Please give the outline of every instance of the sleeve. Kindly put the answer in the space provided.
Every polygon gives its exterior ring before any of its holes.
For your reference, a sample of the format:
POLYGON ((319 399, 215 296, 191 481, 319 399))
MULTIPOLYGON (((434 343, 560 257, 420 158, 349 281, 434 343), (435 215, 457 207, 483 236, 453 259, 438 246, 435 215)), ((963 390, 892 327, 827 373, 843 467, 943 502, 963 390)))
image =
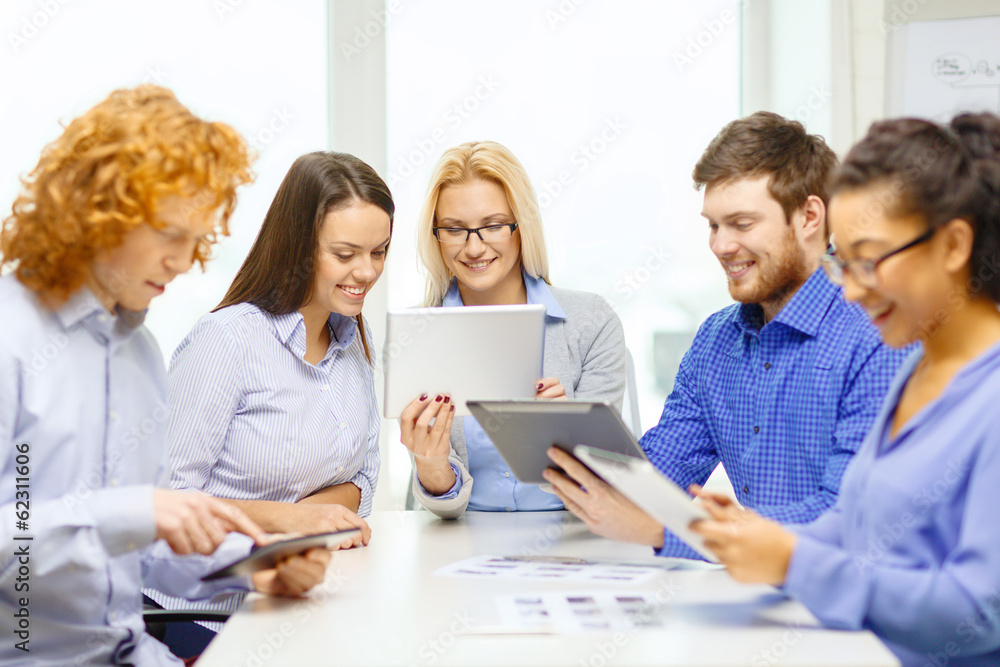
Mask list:
POLYGON ((822 542, 840 548, 843 543, 844 517, 839 504, 835 505, 823 513, 811 523, 799 524, 790 524, 784 527, 799 536, 822 542))
POLYGON ((708 423, 698 396, 696 377, 697 340, 681 361, 672 391, 666 399, 659 423, 643 436, 640 443, 651 462, 664 474, 685 490, 693 483, 704 484, 720 461, 709 430, 708 423))
MULTIPOLYGON (((696 379, 698 354, 703 344, 705 334, 703 329, 683 357, 676 376, 673 389, 666 399, 659 423, 644 435, 640 443, 651 462, 664 474, 685 490, 693 483, 704 484, 719 463, 719 457, 711 437, 706 417, 698 396, 696 379)), ((704 560, 705 559, 669 530, 664 530, 664 546, 655 552, 661 556, 704 560)))
POLYGON ((168 379, 168 399, 171 411, 168 427, 168 441, 172 471, 171 484, 172 488, 203 490, 223 448, 228 430, 239 406, 242 392, 241 356, 233 335, 215 321, 204 320, 199 323, 178 348, 171 363, 168 379))
POLYGON ((155 537, 152 485, 140 485, 90 491, 85 497, 70 494, 38 504, 31 503, 27 531, 17 530, 20 507, 15 499, 0 506, 0 580, 6 580, 18 566, 20 554, 30 549, 32 570, 41 573, 73 569, 94 571, 105 569, 109 558, 139 549, 151 543, 155 537), (31 541, 22 538, 31 535, 31 541))
POLYGON ((580 378, 574 390, 575 399, 605 401, 612 404, 620 412, 622 408, 626 381, 626 348, 623 327, 619 317, 603 298, 595 295, 594 312, 592 321, 595 326, 595 334, 587 350, 581 350, 581 357, 583 364, 580 378))
POLYGON ((882 406, 885 396, 902 360, 909 350, 896 350, 878 342, 874 342, 874 349, 866 348, 860 356, 863 361, 841 394, 829 457, 819 486, 814 493, 795 503, 780 505, 767 505, 755 506, 754 510, 763 516, 782 523, 794 524, 811 522, 835 504, 844 472, 866 437, 882 406))
MULTIPOLYGON (((932 564, 924 567, 896 566, 885 558, 852 552, 803 531, 790 561, 784 589, 802 602, 828 627, 854 630, 871 628, 879 637, 921 652, 941 651, 945 646, 949 656, 977 655, 1000 648, 1000 607, 997 603, 1000 586, 1000 525, 994 513, 996 479, 1000 478, 1000 440, 993 435, 989 450, 973 462, 966 486, 953 492, 962 504, 962 516, 956 529, 957 542, 940 565, 932 564)), ((926 540, 930 536, 908 534, 905 523, 884 527, 885 532, 873 541, 887 540, 903 549, 908 540, 926 540)))
POLYGON ((419 482, 411 459, 411 491, 415 499, 424 507, 442 519, 458 519, 465 511, 469 502, 474 482, 469 472, 467 463, 464 459, 467 455, 464 440, 464 429, 460 423, 455 423, 452 428, 451 439, 451 453, 449 457, 449 462, 456 476, 455 485, 446 493, 440 496, 434 496, 428 493, 419 482))
POLYGON ((31 552, 32 569, 36 572, 52 572, 67 568, 101 569, 105 567, 109 556, 116 556, 145 546, 155 538, 152 485, 143 485, 70 491, 62 488, 51 494, 44 492, 45 479, 32 453, 31 443, 14 440, 21 403, 21 368, 15 357, 0 348, 0 443, 3 447, 0 470, 9 487, 0 490, 0 580, 6 580, 19 563, 19 557, 27 547, 31 552), (18 477, 27 478, 27 492, 19 497, 18 477), (53 499, 38 503, 33 500, 42 496, 53 499))
POLYGON ((251 577, 247 576, 238 576, 205 582, 201 581, 201 577, 249 555, 253 542, 249 536, 231 532, 213 554, 207 556, 198 554, 183 556, 175 554, 164 540, 158 540, 143 550, 141 557, 143 585, 162 591, 166 594, 191 600, 207 599, 222 591, 244 591, 253 589, 251 577))
MULTIPOLYGON (((381 419, 375 392, 373 371, 369 365, 367 380, 368 393, 369 427, 367 437, 367 450, 364 462, 360 470, 349 480, 358 487, 361 493, 358 515, 364 517, 369 516, 372 510, 374 493, 378 478, 381 462, 379 439, 381 419)), ((371 338, 366 328, 366 334, 371 338)), ((369 348, 373 349, 373 343, 369 348)))

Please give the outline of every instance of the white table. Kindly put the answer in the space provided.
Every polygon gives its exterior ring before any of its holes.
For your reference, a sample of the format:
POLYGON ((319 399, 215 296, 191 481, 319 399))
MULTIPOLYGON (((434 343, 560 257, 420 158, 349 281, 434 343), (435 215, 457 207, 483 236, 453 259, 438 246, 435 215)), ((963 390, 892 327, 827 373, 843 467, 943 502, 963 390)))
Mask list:
POLYGON ((597 631, 578 634, 490 634, 485 626, 497 625, 496 596, 581 586, 537 581, 501 581, 431 576, 439 567, 475 555, 554 555, 665 563, 646 548, 609 541, 592 535, 582 524, 566 512, 468 513, 460 521, 444 522, 427 512, 376 512, 369 520, 374 533, 369 547, 335 553, 326 581, 305 600, 284 600, 251 595, 198 662, 199 667, 307 667, 313 665, 383 665, 570 666, 574 667, 774 665, 788 666, 877 667, 899 665, 892 655, 870 632, 852 633, 819 629, 814 617, 801 605, 786 599, 769 586, 742 586, 711 566, 663 570, 654 581, 632 589, 660 593, 666 616, 663 628, 626 632, 597 631))

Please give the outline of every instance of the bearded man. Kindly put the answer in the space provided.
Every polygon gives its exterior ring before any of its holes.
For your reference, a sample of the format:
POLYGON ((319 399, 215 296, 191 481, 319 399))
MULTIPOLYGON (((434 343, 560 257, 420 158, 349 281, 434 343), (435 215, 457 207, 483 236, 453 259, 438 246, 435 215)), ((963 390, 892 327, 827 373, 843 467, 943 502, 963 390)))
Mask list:
MULTIPOLYGON (((909 350, 896 351, 885 346, 863 310, 846 302, 819 266, 829 244, 826 222, 827 181, 838 160, 820 136, 808 134, 802 124, 765 111, 729 123, 711 142, 692 172, 696 189, 705 189, 702 213, 709 225, 709 245, 725 272, 731 297, 738 302, 710 316, 701 326, 680 367, 658 424, 644 435, 640 443, 652 462, 682 488, 704 484, 720 461, 731 480, 738 502, 764 516, 785 523, 808 523, 834 504, 843 472, 871 426, 892 377, 909 350)), ((661 556, 700 557, 655 520, 562 451, 554 448, 549 455, 570 477, 550 469, 546 474, 562 501, 596 533, 610 538, 652 545, 661 556)))

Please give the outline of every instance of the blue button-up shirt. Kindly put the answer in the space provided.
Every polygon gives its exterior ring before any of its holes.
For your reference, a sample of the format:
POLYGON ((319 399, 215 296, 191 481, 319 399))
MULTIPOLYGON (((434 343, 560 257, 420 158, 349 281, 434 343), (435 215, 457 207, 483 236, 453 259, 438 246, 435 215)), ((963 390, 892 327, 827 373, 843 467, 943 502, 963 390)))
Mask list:
MULTIPOLYGON (((471 477, 475 480, 467 509, 487 511, 521 511, 558 510, 563 509, 563 504, 555 495, 542 491, 539 485, 521 483, 513 474, 482 427, 474 417, 466 416, 463 423, 471 477)), ((522 272, 527 295, 527 303, 545 305, 547 318, 564 320, 566 316, 545 281, 522 272)), ((442 307, 459 307, 464 306, 458 287, 457 281, 453 280, 449 291, 442 300, 442 307)), ((456 478, 456 484, 440 498, 451 498, 456 497, 461 486, 461 473, 452 465, 456 478)))
MULTIPOLYGON (((844 469, 867 433, 892 378, 906 354, 885 346, 867 316, 855 305, 845 302, 840 289, 829 282, 821 269, 816 271, 771 321, 764 324, 762 308, 754 304, 735 304, 711 316, 701 327, 689 351, 684 356, 658 425, 645 434, 640 443, 653 463, 684 489, 693 483, 703 484, 721 460, 740 503, 780 522, 797 523, 810 522, 835 502, 844 469)), ((697 558, 697 554, 668 532, 661 554, 697 558)))
POLYGON ((845 474, 841 493, 835 507, 808 526, 795 527, 799 538, 786 575, 785 590, 803 602, 828 627, 852 629, 869 628, 879 635, 906 666, 945 665, 956 667, 1000 665, 1000 524, 996 513, 1000 460, 1000 344, 995 345, 956 373, 942 393, 908 420, 894 436, 891 432, 896 408, 903 389, 922 355, 918 350, 900 371, 864 444, 845 474))
POLYGON ((162 645, 145 633, 141 612, 141 581, 179 595, 208 596, 225 586, 249 584, 245 577, 204 586, 197 577, 249 552, 250 538, 232 535, 213 557, 179 557, 155 537, 153 485, 166 483, 166 381, 161 354, 140 313, 109 313, 89 290, 81 289, 54 313, 46 309, 11 273, 0 278, 0 307, 4 323, 0 328, 0 602, 0 663, 19 661, 39 665, 56 665, 125 662, 146 665, 180 664, 162 645))

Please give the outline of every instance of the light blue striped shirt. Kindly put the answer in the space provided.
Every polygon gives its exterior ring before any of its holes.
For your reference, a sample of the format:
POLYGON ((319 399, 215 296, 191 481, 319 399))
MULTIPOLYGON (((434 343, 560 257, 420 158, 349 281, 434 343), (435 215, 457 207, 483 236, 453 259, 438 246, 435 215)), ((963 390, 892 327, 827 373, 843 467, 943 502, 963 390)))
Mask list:
POLYGON ((146 665, 180 665, 164 646, 143 632, 140 589, 142 581, 177 595, 207 596, 227 585, 248 585, 246 577, 203 586, 198 577, 249 552, 250 538, 232 535, 213 557, 177 557, 155 534, 153 485, 166 483, 166 378, 158 345, 143 325, 143 313, 109 314, 90 291, 82 288, 54 313, 46 309, 11 273, 0 278, 0 311, 4 323, 0 330, 0 638, 0 663, 55 665, 125 662, 146 665), (23 622, 14 615, 23 606, 29 615, 23 622), (14 647, 25 638, 30 654, 14 647))
MULTIPOLYGON (((330 486, 352 481, 362 492, 358 515, 369 515, 380 464, 378 443, 380 416, 375 396, 373 367, 366 360, 355 319, 335 313, 330 314, 331 342, 323 359, 316 366, 306 361, 306 330, 301 312, 275 316, 243 302, 203 316, 174 352, 169 373, 169 398, 171 409, 168 433, 172 469, 171 486, 180 489, 197 489, 221 498, 294 502, 330 486)), ((147 590, 148 595, 166 608, 235 610, 244 596, 238 595, 212 603, 193 603, 147 590)), ((208 622, 203 625, 217 631, 222 625, 208 622)))
POLYGON ((375 396, 373 369, 365 357, 354 319, 334 313, 330 315, 331 342, 324 358, 316 366, 305 361, 306 333, 301 312, 273 316, 246 302, 204 316, 175 351, 169 373, 169 399, 172 410, 168 433, 173 474, 170 482, 174 488, 193 488, 223 498, 295 502, 327 487, 352 481, 361 491, 360 516, 369 515, 380 464, 378 441, 380 418, 375 396))

